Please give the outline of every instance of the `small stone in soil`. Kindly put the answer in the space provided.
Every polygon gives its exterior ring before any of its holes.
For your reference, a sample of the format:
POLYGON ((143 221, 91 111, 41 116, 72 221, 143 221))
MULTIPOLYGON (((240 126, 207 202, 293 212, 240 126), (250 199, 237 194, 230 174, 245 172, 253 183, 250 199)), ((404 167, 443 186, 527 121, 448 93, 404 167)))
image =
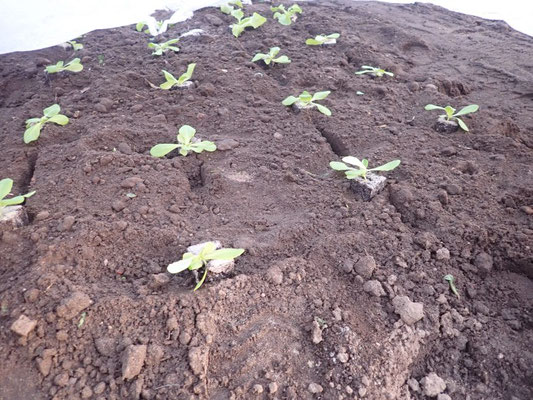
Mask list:
POLYGON ((451 120, 447 120, 443 117, 439 117, 437 121, 434 126, 434 130, 440 133, 452 133, 457 131, 459 127, 458 123, 455 121, 451 120))
POLYGON ((15 205, 13 206, 7 206, 2 210, 2 214, 0 214, 0 224, 10 224, 14 227, 21 227, 28 224, 28 217, 26 212, 23 206, 19 205, 15 205))
POLYGON ((395 308, 395 313, 399 314, 403 322, 408 325, 412 325, 424 317, 423 304, 419 303, 412 302, 407 296, 396 296, 392 301, 393 305, 395 308))
POLYGON ((350 186, 353 192, 358 196, 364 201, 369 201, 376 195, 385 187, 386 179, 384 176, 379 175, 368 172, 366 176, 368 178, 365 180, 360 177, 350 180, 350 186))
POLYGON ((371 256, 362 256, 356 263, 354 267, 356 272, 363 277, 363 278, 368 279, 372 276, 373 273, 376 268, 376 264, 375 259, 371 256))
POLYGON ((129 345, 124 352, 122 358, 122 379, 126 380, 131 379, 135 377, 140 373, 145 361, 147 349, 147 345, 129 345))
POLYGON ((363 286, 363 290, 366 292, 378 297, 384 296, 386 294, 380 282, 376 280, 371 280, 366 282, 363 286))
POLYGON ((30 319, 23 314, 11 325, 10 329, 14 332, 23 337, 25 337, 36 327, 37 323, 37 321, 30 319))
POLYGON ((424 394, 429 397, 435 397, 441 393, 446 389, 446 382, 435 373, 431 372, 425 377, 420 381, 422 388, 424 394))
POLYGON ((312 342, 315 344, 321 343, 323 339, 322 336, 322 331, 317 321, 313 321, 312 326, 312 342))
POLYGON ((308 389, 311 393, 315 394, 323 392, 323 390, 322 386, 316 383, 313 382, 309 384, 308 389))

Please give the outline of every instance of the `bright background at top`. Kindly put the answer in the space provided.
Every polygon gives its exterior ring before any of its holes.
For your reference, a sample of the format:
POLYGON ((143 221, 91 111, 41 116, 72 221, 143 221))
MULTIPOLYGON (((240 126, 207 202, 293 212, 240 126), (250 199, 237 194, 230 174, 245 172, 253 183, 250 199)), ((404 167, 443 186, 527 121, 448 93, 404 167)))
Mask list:
MULTIPOLYGON (((191 16, 194 10, 213 5, 219 5, 226 0, 88 0, 84 1, 60 0, 0 0, 0 54, 18 51, 34 50, 59 44, 93 30, 133 24, 143 20, 155 10, 168 8, 177 11, 183 20, 191 16)), ((434 0, 429 2, 456 11, 489 19, 504 20, 515 29, 533 36, 533 0, 434 0)), ((412 1, 398 0, 391 3, 411 3, 412 1)), ((284 0, 285 5, 292 4, 292 0, 284 0)))

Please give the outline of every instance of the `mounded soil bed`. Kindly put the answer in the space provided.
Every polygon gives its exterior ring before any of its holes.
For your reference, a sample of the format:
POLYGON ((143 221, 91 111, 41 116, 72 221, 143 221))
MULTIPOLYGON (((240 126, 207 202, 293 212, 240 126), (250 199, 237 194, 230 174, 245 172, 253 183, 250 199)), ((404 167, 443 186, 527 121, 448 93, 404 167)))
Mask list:
POLYGON ((270 19, 264 26, 234 38, 227 28, 232 19, 214 8, 199 10, 192 19, 173 26, 161 40, 168 40, 197 27, 206 33, 181 38, 178 53, 155 58, 147 47, 149 36, 130 27, 88 33, 80 40, 86 47, 75 54, 60 47, 0 56, 1 178, 14 178, 13 194, 38 191, 25 205, 30 223, 16 230, 3 223, 0 233, 0 399, 420 399, 493 399, 524 400, 532 398, 533 202, 533 40, 501 23, 453 13, 434 6, 361 3, 331 7, 303 3, 304 14, 288 28, 274 21, 266 3, 246 7, 246 14, 256 10, 270 19), (169 275, 165 266, 179 259, 188 245, 219 239, 225 247, 246 248, 231 273, 211 276, 197 293, 192 272, 169 275), (386 188, 369 203, 358 200, 341 174, 332 172, 327 163, 347 155, 368 158, 373 166, 398 158, 403 163, 389 174, 386 188), (153 144, 174 142, 178 128, 186 123, 196 128, 198 137, 216 142, 217 152, 155 159, 148 154, 153 144), (439 134, 432 129, 439 113, 423 111, 427 103, 459 107, 479 103, 481 111, 464 118, 472 133, 439 134), (22 142, 24 122, 55 102, 70 119, 68 126, 46 124, 38 141, 28 146, 22 142), (330 118, 313 109, 295 112, 280 101, 303 91, 332 90, 323 104, 333 110, 330 118), (162 68, 178 77, 190 62, 197 62, 193 90, 165 91, 149 86, 163 83, 162 68), (250 62, 254 54, 279 45, 293 63, 266 68, 250 62), (84 71, 45 78, 43 66, 77 56, 83 59, 84 71), (305 47, 305 38, 335 32, 342 34, 336 46, 305 47), (354 75, 361 65, 377 65, 395 73, 394 79, 354 75), (443 277, 453 274, 460 297, 455 297, 443 277))

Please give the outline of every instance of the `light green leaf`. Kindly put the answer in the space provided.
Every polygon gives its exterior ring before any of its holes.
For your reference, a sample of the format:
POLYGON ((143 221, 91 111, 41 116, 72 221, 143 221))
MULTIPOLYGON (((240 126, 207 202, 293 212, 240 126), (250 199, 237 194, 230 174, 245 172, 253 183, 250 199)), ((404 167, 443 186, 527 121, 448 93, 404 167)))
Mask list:
POLYGON ((292 96, 289 96, 285 99, 282 102, 283 105, 288 106, 292 105, 293 104, 297 101, 298 101, 298 98, 295 97, 291 95, 292 96))
POLYGON ((142 30, 145 24, 144 22, 140 22, 136 24, 136 29, 139 33, 142 30))
POLYGON ((232 7, 227 4, 223 4, 220 8, 220 10, 224 13, 229 15, 233 10, 233 7, 232 7))
POLYGON ((289 7, 288 11, 292 13, 292 14, 297 13, 302 13, 302 9, 296 4, 294 4, 290 7, 289 7))
POLYGON ((1 200, 2 205, 5 206, 17 205, 23 203, 25 199, 25 197, 23 196, 17 196, 15 197, 1 200))
POLYGON ((429 104, 424 107, 425 110, 445 110, 445 108, 431 104, 429 104))
POLYGON ((9 178, 5 178, 5 179, 0 180, 0 200, 2 199, 9 194, 12 188, 13 184, 13 180, 9 178))
POLYGON ((168 265, 167 270, 170 273, 175 274, 183 271, 189 268, 193 260, 193 258, 189 258, 187 259, 183 259, 181 260, 168 265))
POLYGON ((38 139, 39 138, 42 125, 42 123, 38 123, 34 125, 33 125, 27 129, 24 133, 24 139, 23 137, 24 143, 26 143, 27 144, 38 139))
POLYGON ((50 118, 60 112, 60 106, 57 104, 53 104, 53 105, 48 107, 43 110, 43 114, 48 118, 50 118))
POLYGON ((253 58, 251 61, 254 62, 261 60, 263 60, 268 56, 265 54, 261 53, 257 53, 253 58))
POLYGON ((280 52, 280 48, 278 47, 273 47, 271 48, 270 48, 269 52, 270 56, 274 57, 273 58, 280 52))
POLYGON ((474 105, 470 105, 463 108, 458 112, 453 115, 455 116, 459 116, 469 114, 478 111, 479 107, 478 105, 472 104, 474 105))
POLYGON ((331 92, 332 91, 322 91, 320 92, 316 92, 312 97, 312 101, 318 100, 322 100, 326 98, 331 92))
POLYGON ((27 128, 32 125, 36 123, 41 122, 41 118, 29 118, 31 119, 27 119, 25 123, 26 123, 26 128, 27 128))
POLYGON ((56 114, 58 115, 55 115, 48 120, 48 122, 52 122, 64 126, 62 125, 66 125, 69 121, 69 118, 64 115, 60 114, 56 114))
POLYGON ((304 103, 308 103, 312 101, 313 100, 313 96, 307 91, 304 91, 300 94, 299 99, 300 101, 304 103))
POLYGON ((399 160, 394 160, 392 161, 387 163, 383 165, 373 168, 370 169, 370 171, 390 171, 394 169, 400 165, 401 161, 399 160))
POLYGON ((362 160, 361 160, 363 165, 364 165, 366 169, 368 166, 368 159, 364 159, 362 160))
POLYGON ((326 36, 328 37, 326 38, 331 39, 336 39, 340 37, 340 34, 338 33, 334 33, 326 36))
POLYGON ((212 152, 216 150, 216 144, 210 141, 201 141, 201 142, 194 144, 197 145, 202 150, 200 151, 205 151, 212 152))
POLYGON ((194 291, 198 290, 203 284, 206 278, 207 274, 208 268, 206 267, 202 276, 202 277, 193 290, 194 291))
POLYGON ((467 132, 469 132, 469 129, 465 123, 461 119, 456 117, 455 119, 456 119, 458 123, 461 128, 462 129, 467 132))
POLYGON ((172 86, 178 83, 176 82, 167 81, 161 84, 160 83, 160 88, 164 90, 168 90, 172 88, 172 86))
POLYGON ((255 12, 254 12, 250 20, 250 24, 255 30, 266 22, 266 18, 255 12))
POLYGON ((235 37, 239 37, 243 32, 245 28, 246 27, 240 24, 234 24, 232 27, 232 33, 235 37))
POLYGON ((348 164, 350 164, 358 167, 363 170, 366 170, 366 166, 357 158, 352 156, 347 156, 342 158, 342 161, 348 164))
POLYGON ((279 23, 285 26, 291 25, 292 22, 290 16, 287 14, 278 14, 277 20, 278 18, 279 23))
POLYGON ((307 44, 305 45, 320 45, 324 42, 323 41, 319 41, 315 39, 309 38, 311 39, 307 39, 305 43, 307 44))
POLYGON ((290 63, 291 63, 291 60, 285 55, 283 55, 275 59, 273 59, 274 62, 283 64, 290 63))
POLYGON ((238 257, 242 254, 243 254, 245 250, 244 249, 224 248, 225 249, 216 250, 206 255, 205 258, 207 260, 231 260, 238 257))
POLYGON ((345 173, 346 178, 351 179, 355 179, 355 178, 363 176, 363 178, 366 174, 366 170, 361 170, 363 169, 358 170, 350 169, 352 170, 347 170, 345 173))
POLYGON ((448 119, 450 119, 453 115, 456 110, 452 107, 450 106, 445 106, 444 109, 446 113, 448 119))
POLYGON ((79 72, 83 70, 83 65, 79 63, 75 64, 74 64, 66 66, 64 69, 68 71, 75 72, 79 72))
POLYGON ((331 112, 328 108, 320 104, 314 103, 313 103, 318 109, 319 111, 327 116, 331 116, 332 113, 331 112))
POLYGON ((195 68, 196 64, 197 63, 192 63, 190 64, 189 64, 186 72, 180 76, 178 80, 178 84, 181 85, 191 78, 195 68))
POLYGON ((240 22, 244 16, 244 14, 242 10, 238 9, 231 11, 231 15, 235 18, 240 22))
POLYGON ((180 127, 179 132, 177 137, 179 142, 183 144, 189 144, 194 136, 196 132, 196 130, 192 127, 188 125, 182 125, 184 126, 180 127))
POLYGON ((158 144, 151 148, 150 153, 153 157, 163 157, 180 146, 177 144, 158 144))
POLYGON ((343 163, 341 162, 333 161, 329 163, 329 164, 332 169, 338 171, 345 171, 349 169, 350 167, 343 163))

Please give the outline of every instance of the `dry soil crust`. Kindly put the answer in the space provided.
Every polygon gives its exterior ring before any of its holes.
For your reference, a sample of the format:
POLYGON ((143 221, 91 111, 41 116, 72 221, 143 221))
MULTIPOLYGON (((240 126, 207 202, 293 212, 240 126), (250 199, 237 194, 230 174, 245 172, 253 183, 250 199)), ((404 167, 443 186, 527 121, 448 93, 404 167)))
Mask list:
POLYGON ((30 224, 18 229, 3 227, 0 233, 0 399, 268 399, 421 399, 441 393, 439 399, 532 399, 532 334, 533 142, 533 40, 499 23, 453 13, 434 6, 367 3, 329 7, 303 3, 304 14, 288 28, 273 21, 267 4, 250 5, 245 12, 257 11, 270 18, 264 26, 234 39, 227 28, 232 19, 213 8, 200 10, 192 19, 172 27, 162 41, 194 28, 205 29, 206 35, 182 38, 179 53, 154 58, 147 47, 149 37, 128 27, 90 33, 81 39, 83 72, 44 79, 43 66, 75 56, 60 47, 0 56, 0 172, 15 181, 14 193, 38 192, 27 202, 30 224), (193 295, 193 274, 167 275, 165 266, 178 258, 188 245, 211 239, 246 250, 231 275, 212 279, 193 295), (331 173, 327 163, 349 153, 376 164, 400 157, 402 165, 389 175, 388 187, 369 203, 357 201, 342 176, 331 173), (219 152, 155 160, 147 153, 153 144, 172 141, 182 124, 193 125, 201 137, 218 143, 219 152), (481 111, 464 120, 473 133, 440 134, 431 129, 438 115, 422 110, 427 103, 457 106, 478 103, 481 111), (37 144, 23 144, 24 121, 56 101, 72 121, 64 127, 47 124, 37 144), (314 109, 295 114, 280 101, 303 91, 333 91, 324 103, 334 112, 329 119, 314 109), (149 86, 163 82, 162 69, 180 75, 192 61, 197 63, 194 90, 165 92, 149 86), (278 45, 293 63, 264 69, 250 62, 254 54, 278 45), (394 78, 375 79, 353 75, 361 65, 377 65, 396 73, 394 78), (306 37, 340 32, 337 46, 305 47, 306 37), (442 277, 453 273, 461 298, 454 297, 442 277))

